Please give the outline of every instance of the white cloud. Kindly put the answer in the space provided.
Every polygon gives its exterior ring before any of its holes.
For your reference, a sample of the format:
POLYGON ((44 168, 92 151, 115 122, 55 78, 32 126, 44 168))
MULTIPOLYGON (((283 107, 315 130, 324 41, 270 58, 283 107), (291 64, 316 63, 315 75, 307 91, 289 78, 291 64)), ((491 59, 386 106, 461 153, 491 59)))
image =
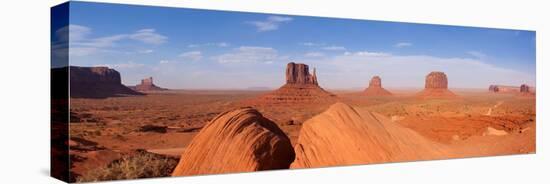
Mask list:
POLYGON ((153 44, 161 44, 165 42, 166 42, 167 37, 162 35, 155 32, 155 29, 141 29, 132 34, 131 34, 127 36, 131 39, 140 41, 144 43, 153 44))
POLYGON ((68 41, 69 48, 69 55, 74 56, 84 56, 92 54, 101 51, 108 51, 110 48, 115 47, 118 42, 125 40, 132 40, 140 42, 147 44, 155 44, 155 45, 164 43, 167 39, 167 37, 158 33, 153 29, 145 29, 137 30, 136 32, 127 34, 119 34, 107 36, 99 37, 91 37, 92 29, 88 27, 80 25, 70 24, 72 25, 67 26, 56 31, 60 40, 61 41, 68 41), (67 39, 67 35, 69 35, 68 40, 67 39))
POLYGON ((321 46, 326 45, 324 43, 320 43, 310 42, 302 42, 304 43, 300 43, 300 45, 309 46, 311 47, 316 46, 321 46))
POLYGON ((281 23, 289 22, 293 20, 294 19, 290 17, 276 16, 269 16, 266 20, 262 21, 250 21, 246 23, 253 25, 254 25, 259 32, 270 31, 277 30, 279 27, 281 23))
POLYGON ((342 46, 327 46, 329 47, 324 47, 321 49, 328 50, 337 51, 346 50, 346 48, 342 46))
POLYGON ((318 52, 307 52, 309 53, 305 53, 304 56, 307 57, 320 57, 324 56, 324 53, 318 52))
POLYGON ((226 47, 230 46, 230 44, 226 42, 215 42, 217 43, 212 43, 196 44, 190 44, 186 47, 193 48, 209 46, 226 47))
POLYGON ((152 53, 155 51, 151 49, 145 49, 147 50, 142 50, 138 51, 139 53, 146 54, 152 53))
POLYGON ((160 60, 159 63, 161 64, 165 64, 172 63, 172 61, 168 60, 160 60))
POLYGON ((134 68, 146 66, 144 64, 140 63, 136 63, 132 61, 131 61, 124 63, 106 64, 98 64, 93 66, 105 66, 111 68, 117 69, 121 69, 134 68))
POLYGON ((392 88, 406 87, 423 88, 425 76, 432 71, 441 71, 447 74, 450 88, 480 88, 484 89, 492 84, 518 85, 524 83, 535 85, 535 79, 534 73, 528 73, 507 68, 504 68, 486 63, 479 59, 465 58, 450 58, 420 55, 394 55, 387 53, 363 51, 362 52, 350 53, 319 59, 319 58, 301 61, 307 63, 315 63, 318 70, 318 76, 321 82, 328 88, 337 88, 364 87, 372 75, 380 75, 383 81, 383 85, 392 88))
POLYGON ((476 58, 480 59, 484 60, 483 59, 487 58, 487 55, 481 52, 477 51, 469 51, 466 53, 476 58))
POLYGON ((90 47, 72 47, 70 48, 69 49, 69 55, 74 56, 84 56, 89 55, 93 53, 95 53, 99 50, 98 48, 90 47))
POLYGON ((56 31, 56 35, 60 41, 66 42, 70 40, 72 41, 76 41, 81 40, 85 38, 91 33, 91 29, 87 27, 78 25, 74 25, 72 24, 61 28, 56 31))
POLYGON ((89 47, 98 48, 113 47, 115 44, 115 42, 119 41, 125 38, 127 36, 123 35, 112 35, 114 36, 109 36, 96 38, 90 39, 85 38, 78 40, 70 40, 70 47, 89 47))
POLYGON ((393 46, 398 48, 409 47, 413 45, 414 44, 407 42, 399 42, 401 43, 397 43, 393 46))
POLYGON ((283 58, 279 56, 277 50, 267 47, 242 46, 235 49, 228 53, 223 54, 217 57, 218 62, 221 63, 271 63, 275 61, 283 58))
POLYGON ((355 53, 349 52, 345 52, 344 55, 349 56, 349 55, 362 56, 368 56, 377 57, 386 56, 390 56, 390 54, 389 53, 379 52, 360 51, 358 52, 353 52, 355 53))
POLYGON ((189 52, 185 52, 179 55, 179 57, 182 57, 189 60, 190 61, 198 61, 203 58, 202 52, 198 51, 191 51, 189 52))
POLYGON ((225 47, 229 46, 229 44, 225 42, 222 42, 215 44, 219 47, 225 47))

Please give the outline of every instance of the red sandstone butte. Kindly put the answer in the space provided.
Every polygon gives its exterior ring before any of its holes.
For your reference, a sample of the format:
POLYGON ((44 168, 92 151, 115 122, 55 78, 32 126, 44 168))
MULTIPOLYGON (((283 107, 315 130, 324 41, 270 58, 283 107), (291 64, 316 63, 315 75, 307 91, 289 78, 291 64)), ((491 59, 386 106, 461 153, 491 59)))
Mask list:
POLYGON ((522 96, 528 97, 532 97, 536 96, 536 91, 535 93, 536 89, 533 87, 529 86, 526 84, 522 84, 520 87, 520 91, 519 95, 522 96))
POLYGON ((490 92, 499 93, 516 93, 520 92, 520 87, 515 86, 497 85, 491 85, 489 86, 489 90, 490 92))
POLYGON ((382 85, 381 78, 378 76, 374 76, 370 81, 369 86, 364 92, 363 94, 366 96, 390 96, 393 94, 391 93, 382 87, 382 85))
POLYGON ((121 77, 119 72, 113 69, 105 67, 87 67, 69 66, 70 86, 70 96, 74 98, 102 98, 118 96, 131 95, 142 95, 144 94, 135 91, 121 84, 121 77))
POLYGON ((423 98, 454 98, 458 96, 452 92, 448 90, 448 81, 447 77, 445 73, 435 71, 430 73, 426 76, 425 83, 425 89, 417 94, 418 97, 423 98))
POLYGON ((153 82, 153 78, 151 77, 144 79, 141 80, 141 83, 135 86, 133 86, 129 87, 137 91, 143 91, 141 92, 150 91, 160 91, 167 90, 167 89, 156 86, 153 82))
POLYGON ((316 74, 316 70, 313 68, 313 74, 309 74, 309 66, 305 64, 291 62, 287 64, 286 73, 286 82, 283 86, 276 90, 262 96, 254 100, 255 103, 282 104, 307 103, 330 102, 335 101, 336 97, 335 95, 328 92, 319 86, 318 81, 316 74))

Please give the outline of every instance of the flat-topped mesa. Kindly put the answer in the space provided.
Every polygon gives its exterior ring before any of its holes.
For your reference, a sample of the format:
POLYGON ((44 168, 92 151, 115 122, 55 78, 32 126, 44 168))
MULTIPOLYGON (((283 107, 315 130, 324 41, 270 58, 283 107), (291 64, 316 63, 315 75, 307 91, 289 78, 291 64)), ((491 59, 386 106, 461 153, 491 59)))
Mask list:
POLYGON ((425 83, 425 89, 417 94, 418 97, 423 98, 454 98, 458 96, 452 92, 448 90, 448 80, 446 74, 442 72, 434 71, 435 72, 431 72, 426 76, 425 83))
POLYGON ((309 73, 309 67, 305 64, 291 62, 287 64, 286 73, 286 83, 278 89, 254 99, 251 100, 252 104, 304 104, 332 102, 336 101, 336 96, 326 91, 319 86, 315 67, 312 74, 309 73))
POLYGON ((147 77, 149 78, 142 79, 140 84, 136 85, 137 86, 133 86, 129 87, 131 88, 138 91, 160 91, 167 90, 167 89, 156 86, 153 82, 153 78, 151 77, 147 77))
POLYGON ((379 76, 375 76, 370 80, 369 85, 369 87, 364 91, 364 95, 369 96, 391 96, 392 94, 388 91, 386 89, 382 88, 382 84, 381 79, 379 76))
POLYGON ((426 76, 425 83, 425 88, 428 89, 448 89, 448 83, 446 74, 442 72, 431 72, 426 76))
POLYGON ((520 87, 515 86, 497 85, 491 85, 489 86, 489 90, 490 92, 499 93, 515 93, 520 92, 520 87))
MULTIPOLYGON (((121 84, 121 77, 119 72, 113 69, 105 67, 87 67, 69 66, 70 86, 70 96, 78 98, 101 98, 124 95, 142 95, 144 94, 135 91, 121 84)), ((52 72, 56 72, 56 70, 52 70, 52 72)))
POLYGON ((308 65, 299 63, 297 64, 293 62, 291 62, 287 64, 286 73, 286 84, 300 84, 305 85, 309 84, 318 85, 315 67, 313 70, 313 74, 310 74, 308 65))

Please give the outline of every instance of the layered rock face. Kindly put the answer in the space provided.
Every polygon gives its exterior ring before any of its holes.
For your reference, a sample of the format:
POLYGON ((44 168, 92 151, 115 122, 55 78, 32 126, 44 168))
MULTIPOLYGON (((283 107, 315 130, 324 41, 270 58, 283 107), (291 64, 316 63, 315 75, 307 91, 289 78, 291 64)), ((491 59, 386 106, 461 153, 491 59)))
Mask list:
POLYGON ((446 74, 442 72, 431 72, 426 76, 425 83, 425 89, 416 95, 419 97, 424 98, 454 98, 458 96, 452 92, 448 90, 448 82, 446 74))
POLYGON ((287 64, 286 73, 286 84, 291 84, 306 85, 310 84, 314 85, 318 85, 317 80, 315 68, 313 71, 313 74, 310 74, 308 65, 303 64, 299 63, 297 64, 293 62, 291 62, 287 64))
POLYGON ((428 140, 409 129, 404 128, 381 115, 362 110, 361 113, 355 109, 343 103, 336 103, 327 110, 305 122, 300 132, 298 140, 295 146, 296 158, 290 168, 308 168, 332 166, 376 163, 441 158, 445 156, 449 156, 449 152, 443 146, 428 140))
POLYGON ((382 84, 381 79, 379 76, 375 76, 370 80, 369 87, 364 91, 364 95, 369 96, 391 96, 392 94, 388 91, 386 89, 382 88, 382 84))
POLYGON ((144 79, 141 80, 141 83, 135 86, 132 86, 129 88, 133 89, 137 91, 160 91, 167 90, 167 89, 156 86, 153 82, 153 78, 151 77, 144 79))
POLYGON ((447 77, 443 72, 432 72, 426 76, 425 83, 425 88, 428 89, 446 89, 448 88, 448 84, 447 77))
POLYGON ((172 174, 174 176, 210 174, 241 172, 289 168, 289 166, 295 157, 294 151, 289 139, 285 134, 275 123, 264 117, 257 110, 247 107, 231 111, 222 113, 209 122, 193 139, 182 155, 178 164, 172 174))
POLYGON ((102 98, 115 96, 128 95, 142 95, 144 94, 135 91, 121 84, 121 78, 119 72, 113 69, 105 67, 82 67, 72 66, 69 68, 70 84, 70 96, 77 98, 102 98))
POLYGON ((326 91, 318 85, 318 82, 315 69, 313 70, 313 74, 310 74, 308 65, 303 64, 299 63, 294 63, 292 62, 287 64, 286 73, 286 84, 274 91, 259 97, 252 102, 255 103, 280 104, 312 103, 316 103, 333 102, 336 100, 336 96, 326 91))
POLYGON ((490 92, 499 93, 515 93, 520 92, 520 88, 516 86, 512 86, 498 85, 491 85, 489 86, 489 90, 490 92))

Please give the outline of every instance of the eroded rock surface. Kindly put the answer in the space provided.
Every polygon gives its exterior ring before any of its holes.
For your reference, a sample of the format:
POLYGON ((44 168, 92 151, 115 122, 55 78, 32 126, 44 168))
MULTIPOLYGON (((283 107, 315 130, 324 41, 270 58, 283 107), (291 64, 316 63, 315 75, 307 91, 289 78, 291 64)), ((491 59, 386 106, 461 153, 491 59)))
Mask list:
POLYGON ((219 115, 209 122, 193 139, 182 155, 179 163, 172 174, 174 176, 227 173, 256 171, 260 170, 283 169, 288 168, 295 157, 294 151, 289 139, 279 127, 275 123, 264 117, 257 110, 247 107, 223 113, 219 115))
POLYGON ((415 132, 392 122, 388 119, 379 114, 371 113, 367 111, 360 113, 353 108, 343 103, 336 103, 324 112, 312 118, 304 123, 297 142, 295 146, 296 158, 290 168, 306 168, 347 165, 378 163, 400 161, 420 160, 442 158, 446 150, 438 144, 430 141, 419 135, 415 132))

